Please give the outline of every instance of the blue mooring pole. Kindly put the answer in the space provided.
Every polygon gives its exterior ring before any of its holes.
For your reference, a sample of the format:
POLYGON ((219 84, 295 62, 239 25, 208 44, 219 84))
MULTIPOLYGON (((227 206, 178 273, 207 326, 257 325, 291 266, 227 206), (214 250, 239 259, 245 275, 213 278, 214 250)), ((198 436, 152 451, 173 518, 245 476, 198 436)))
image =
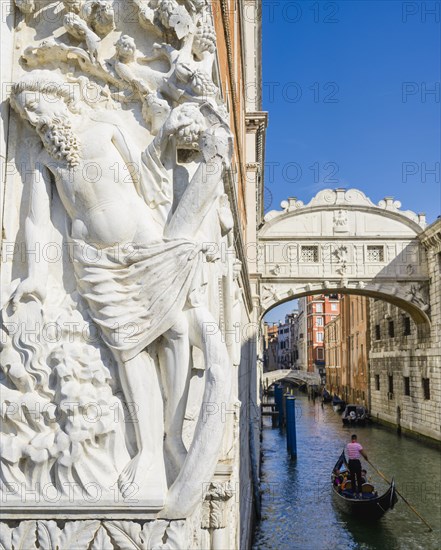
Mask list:
POLYGON ((279 428, 283 428, 283 386, 278 384, 274 386, 274 396, 277 412, 278 410, 279 416, 278 414, 279 420, 279 428))
POLYGON ((296 433, 295 405, 296 398, 292 396, 286 396, 286 419, 287 441, 287 447, 292 459, 297 458, 296 433))

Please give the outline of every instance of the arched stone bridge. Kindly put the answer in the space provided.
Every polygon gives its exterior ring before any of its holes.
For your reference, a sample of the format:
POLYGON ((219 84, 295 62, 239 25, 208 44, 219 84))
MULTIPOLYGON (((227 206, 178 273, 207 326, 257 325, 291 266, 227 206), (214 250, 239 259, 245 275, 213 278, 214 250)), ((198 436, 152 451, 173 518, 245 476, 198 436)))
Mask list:
POLYGON ((295 370, 289 369, 285 369, 281 370, 277 370, 263 373, 262 380, 263 386, 266 388, 270 386, 279 380, 286 379, 300 383, 317 384, 321 384, 320 376, 316 373, 312 373, 304 371, 295 370))
POLYGON ((359 294, 388 301, 409 312, 423 334, 430 324, 429 282, 425 249, 417 238, 426 225, 425 216, 400 210, 401 204, 389 196, 375 205, 362 191, 355 189, 327 189, 320 192, 306 205, 293 197, 281 203, 283 210, 269 212, 258 234, 257 283, 260 288, 261 316, 277 305, 291 299, 309 295, 325 293, 359 294))

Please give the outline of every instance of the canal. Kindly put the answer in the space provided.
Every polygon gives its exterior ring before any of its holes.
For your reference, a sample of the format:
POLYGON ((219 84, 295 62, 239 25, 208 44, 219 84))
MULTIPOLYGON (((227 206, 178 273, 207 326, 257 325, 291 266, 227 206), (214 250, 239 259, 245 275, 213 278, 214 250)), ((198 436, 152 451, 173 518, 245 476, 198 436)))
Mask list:
MULTIPOLYGON (((439 450, 376 425, 355 430, 371 462, 388 478, 395 477, 398 489, 435 530, 431 534, 425 526, 400 498, 394 509, 388 512, 381 520, 369 525, 363 524, 340 513, 333 505, 330 484, 330 472, 354 428, 343 427, 340 413, 335 413, 329 404, 321 405, 320 400, 310 401, 304 394, 296 393, 297 441, 298 459, 292 462, 286 451, 286 436, 280 430, 271 428, 271 419, 264 417, 262 448, 263 452, 262 477, 262 519, 256 530, 254 550, 276 550, 367 549, 381 549, 432 550, 441 548, 441 454, 439 450)), ((379 490, 387 487, 364 460, 363 465, 368 471, 368 478, 379 490)))

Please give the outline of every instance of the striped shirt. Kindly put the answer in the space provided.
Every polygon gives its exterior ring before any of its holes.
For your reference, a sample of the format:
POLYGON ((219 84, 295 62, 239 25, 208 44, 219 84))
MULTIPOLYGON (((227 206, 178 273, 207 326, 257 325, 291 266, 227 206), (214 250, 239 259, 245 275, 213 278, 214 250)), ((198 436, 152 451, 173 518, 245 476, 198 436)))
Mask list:
POLYGON ((360 453, 363 449, 362 445, 357 442, 352 442, 347 444, 347 450, 348 460, 360 459, 361 454, 360 453))

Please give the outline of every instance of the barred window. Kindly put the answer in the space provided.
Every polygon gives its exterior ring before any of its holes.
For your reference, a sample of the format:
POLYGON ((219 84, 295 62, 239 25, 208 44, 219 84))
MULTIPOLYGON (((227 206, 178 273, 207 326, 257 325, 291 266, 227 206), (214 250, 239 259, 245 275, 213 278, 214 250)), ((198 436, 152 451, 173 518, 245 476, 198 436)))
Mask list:
POLYGON ((389 337, 393 338, 395 335, 394 325, 394 321, 392 320, 391 319, 388 323, 388 329, 389 337))
POLYGON ((406 396, 410 396, 410 377, 403 377, 404 379, 404 395, 406 396))
POLYGON ((368 245, 367 248, 367 261, 374 262, 383 262, 384 260, 384 247, 382 246, 372 245, 368 245))
POLYGON ((424 399, 426 400, 430 400, 430 379, 428 378, 422 378, 422 382, 424 399))
POLYGON ((380 377, 377 373, 375 376, 375 390, 379 391, 380 389, 380 377))
POLYGON ((376 325, 375 326, 375 338, 376 340, 380 340, 381 338, 381 332, 380 325, 378 324, 376 325))
POLYGON ((319 259, 318 258, 319 255, 318 250, 318 246, 302 246, 301 249, 301 260, 306 263, 318 263, 319 259))

